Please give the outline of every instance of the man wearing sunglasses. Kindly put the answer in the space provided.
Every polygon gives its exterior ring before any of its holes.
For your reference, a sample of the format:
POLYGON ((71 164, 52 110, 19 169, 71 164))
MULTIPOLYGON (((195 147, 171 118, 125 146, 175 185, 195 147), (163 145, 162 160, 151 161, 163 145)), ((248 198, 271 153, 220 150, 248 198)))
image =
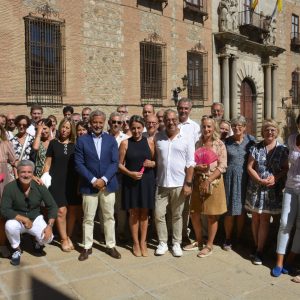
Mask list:
POLYGON ((11 261, 11 265, 19 265, 20 263, 21 252, 20 245, 20 234, 27 233, 35 237, 35 244, 34 249, 36 254, 40 256, 45 255, 43 251, 44 245, 50 243, 53 238, 52 228, 56 219, 58 209, 56 204, 50 193, 44 185, 37 184, 33 179, 34 163, 28 160, 21 160, 18 164, 17 169, 18 175, 18 179, 7 184, 4 189, 1 205, 1 215, 6 219, 5 228, 6 234, 13 250, 11 261), (42 202, 44 203, 48 213, 48 221, 47 224, 40 210, 42 202))
POLYGON ((121 114, 117 112, 113 112, 110 116, 109 121, 108 119, 109 129, 109 134, 114 136, 118 144, 118 148, 119 147, 121 142, 129 138, 129 136, 122 132, 122 124, 123 126, 122 116, 121 114))
MULTIPOLYGON (((117 221, 117 226, 116 230, 119 241, 124 242, 128 240, 129 236, 129 229, 127 219, 127 214, 125 210, 122 210, 121 195, 121 184, 122 186, 121 178, 121 174, 117 173, 117 178, 119 183, 119 187, 116 192, 116 196, 115 209, 117 221)), ((118 112, 113 112, 110 116, 108 121, 109 127, 109 134, 115 137, 119 147, 121 142, 129 138, 129 136, 122 132, 123 118, 122 114, 118 112)), ((100 222, 101 224, 101 219, 100 222)))

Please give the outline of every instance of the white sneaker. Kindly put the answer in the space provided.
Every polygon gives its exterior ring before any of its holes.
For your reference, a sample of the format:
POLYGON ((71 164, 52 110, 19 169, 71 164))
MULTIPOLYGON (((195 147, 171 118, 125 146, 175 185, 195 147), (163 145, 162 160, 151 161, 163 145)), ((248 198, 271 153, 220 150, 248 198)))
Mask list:
POLYGON ((173 256, 176 257, 181 257, 183 254, 181 247, 179 243, 174 243, 172 248, 173 256))
POLYGON ((163 255, 168 251, 168 247, 167 243, 163 242, 160 242, 158 246, 157 247, 156 252, 155 250, 155 255, 163 255))

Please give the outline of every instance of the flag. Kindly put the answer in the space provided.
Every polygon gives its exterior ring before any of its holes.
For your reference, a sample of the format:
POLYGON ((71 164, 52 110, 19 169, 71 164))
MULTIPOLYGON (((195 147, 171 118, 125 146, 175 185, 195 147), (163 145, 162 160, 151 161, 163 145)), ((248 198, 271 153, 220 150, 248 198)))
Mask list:
POLYGON ((279 12, 283 11, 282 10, 282 0, 277 0, 277 7, 279 12))
POLYGON ((255 10, 256 7, 258 3, 258 0, 254 0, 251 5, 251 9, 254 10, 255 10))

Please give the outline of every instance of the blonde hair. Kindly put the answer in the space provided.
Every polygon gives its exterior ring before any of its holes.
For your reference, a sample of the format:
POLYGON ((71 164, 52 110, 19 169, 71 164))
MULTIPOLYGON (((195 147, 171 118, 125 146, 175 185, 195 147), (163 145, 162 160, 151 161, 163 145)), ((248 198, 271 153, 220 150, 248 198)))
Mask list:
POLYGON ((71 143, 75 143, 76 141, 76 132, 75 123, 71 120, 67 119, 69 118, 63 118, 58 127, 58 131, 60 135, 61 128, 62 128, 64 124, 69 123, 70 125, 71 130, 69 139, 71 143))
MULTIPOLYGON (((205 120, 209 120, 212 124, 214 128, 212 136, 212 140, 215 141, 220 139, 220 136, 218 130, 218 125, 216 121, 212 118, 210 116, 204 115, 201 119, 201 126, 202 124, 205 120)), ((201 134, 201 136, 199 140, 200 146, 203 145, 203 134, 201 134)), ((201 132, 202 130, 202 125, 201 127, 201 132)))
POLYGON ((277 132, 277 136, 276 137, 280 134, 280 128, 278 124, 275 120, 271 119, 265 119, 262 124, 261 130, 261 134, 262 138, 264 136, 264 132, 265 128, 269 127, 273 127, 276 128, 277 132))

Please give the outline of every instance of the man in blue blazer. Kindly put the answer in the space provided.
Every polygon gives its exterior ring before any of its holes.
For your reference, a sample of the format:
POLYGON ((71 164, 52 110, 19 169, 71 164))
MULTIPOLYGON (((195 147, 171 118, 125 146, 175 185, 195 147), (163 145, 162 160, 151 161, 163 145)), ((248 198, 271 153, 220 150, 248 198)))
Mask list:
POLYGON ((103 131, 106 116, 102 111, 96 110, 90 114, 90 133, 82 136, 77 141, 75 151, 75 164, 77 172, 81 175, 80 186, 80 191, 83 196, 83 209, 84 213, 83 224, 83 243, 84 247, 78 259, 81 261, 85 261, 92 252, 93 239, 94 219, 98 207, 99 212, 103 214, 104 231, 107 253, 114 258, 120 259, 122 257, 115 247, 115 222, 114 215, 115 193, 118 187, 116 175, 118 168, 118 146, 114 137, 103 131))

